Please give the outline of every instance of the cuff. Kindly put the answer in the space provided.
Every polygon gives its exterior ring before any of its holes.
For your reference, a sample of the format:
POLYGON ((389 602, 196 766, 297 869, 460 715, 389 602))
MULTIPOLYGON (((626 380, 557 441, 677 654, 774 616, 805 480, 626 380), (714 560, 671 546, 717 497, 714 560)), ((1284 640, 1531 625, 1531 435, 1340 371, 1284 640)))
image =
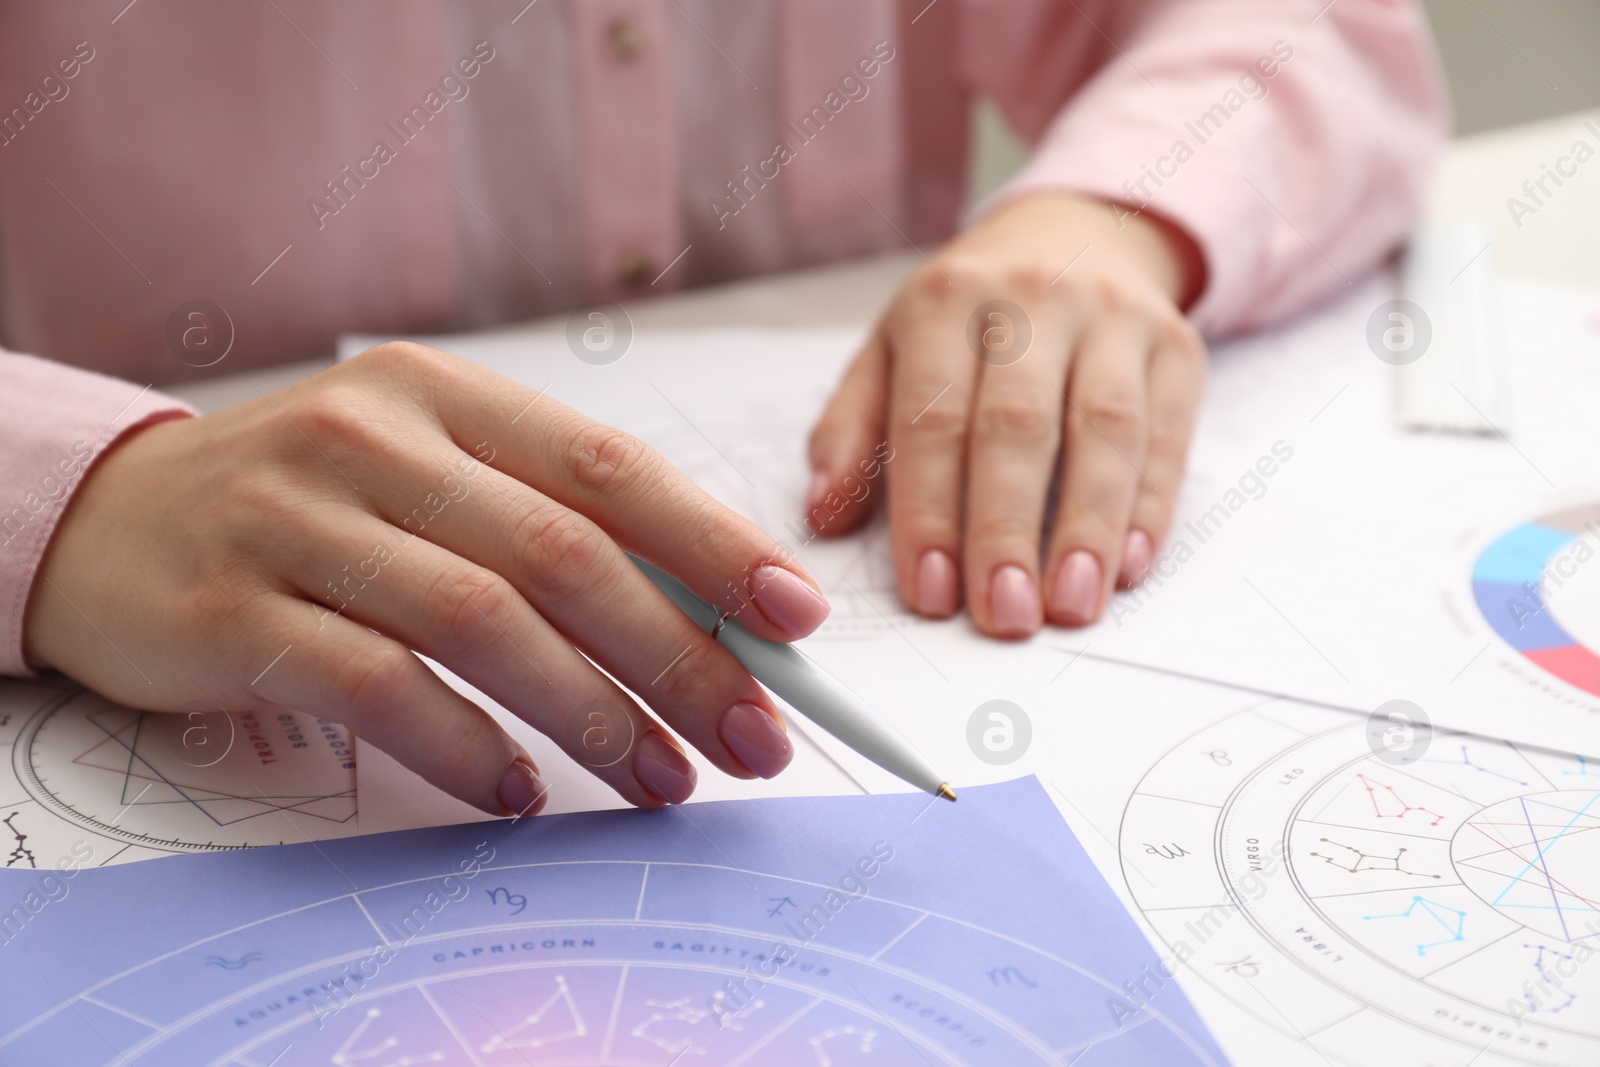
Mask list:
POLYGON ((1263 247, 1271 238, 1270 206, 1249 194, 1246 178, 1235 157, 1214 149, 1210 159, 1179 162, 1173 154, 1177 138, 1168 120, 1122 111, 1113 123, 1087 116, 1076 108, 1059 122, 1023 169, 974 210, 974 219, 1024 195, 1041 192, 1071 192, 1110 202, 1119 218, 1142 213, 1152 214, 1178 228, 1194 241, 1203 259, 1202 287, 1185 313, 1204 335, 1213 336, 1236 327, 1240 309, 1229 305, 1236 294, 1250 292, 1250 278, 1261 266, 1239 252, 1263 247), (1172 173, 1160 186, 1158 169, 1172 173))
POLYGON ((29 356, 0 352, 0 519, 0 675, 31 677, 34 673, 23 655, 24 612, 46 547, 71 498, 94 461, 125 434, 158 421, 197 414, 190 406, 145 387, 29 356))

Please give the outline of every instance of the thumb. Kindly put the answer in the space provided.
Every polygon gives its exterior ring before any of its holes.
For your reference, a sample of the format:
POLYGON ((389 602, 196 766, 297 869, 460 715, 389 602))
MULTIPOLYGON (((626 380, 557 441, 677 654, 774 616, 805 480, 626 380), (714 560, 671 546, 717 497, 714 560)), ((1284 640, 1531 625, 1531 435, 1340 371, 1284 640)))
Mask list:
POLYGON ((872 511, 883 494, 882 468, 889 455, 885 428, 888 397, 889 356, 882 332, 876 329, 848 368, 812 430, 808 449, 812 475, 805 504, 805 524, 820 536, 837 536, 856 528, 872 511))

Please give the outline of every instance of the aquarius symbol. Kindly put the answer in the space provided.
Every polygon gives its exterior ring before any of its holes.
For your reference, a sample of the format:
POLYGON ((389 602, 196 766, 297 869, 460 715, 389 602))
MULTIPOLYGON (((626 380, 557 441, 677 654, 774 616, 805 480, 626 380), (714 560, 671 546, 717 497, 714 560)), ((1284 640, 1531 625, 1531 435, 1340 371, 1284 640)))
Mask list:
POLYGON ((234 960, 230 960, 220 955, 213 955, 206 957, 205 964, 229 971, 235 971, 240 970, 252 963, 262 960, 264 956, 260 951, 251 951, 234 960))

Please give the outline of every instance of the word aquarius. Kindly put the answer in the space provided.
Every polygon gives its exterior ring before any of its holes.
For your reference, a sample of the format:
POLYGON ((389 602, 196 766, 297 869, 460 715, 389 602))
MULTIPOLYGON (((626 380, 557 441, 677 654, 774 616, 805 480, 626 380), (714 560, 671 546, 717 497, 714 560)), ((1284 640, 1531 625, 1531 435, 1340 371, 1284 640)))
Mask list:
POLYGON ((398 147, 403 147, 419 136, 428 123, 451 102, 465 100, 471 89, 466 83, 481 73, 481 68, 495 58, 495 50, 485 41, 476 43, 471 54, 458 61, 455 69, 461 75, 448 71, 439 79, 439 90, 429 90, 422 100, 398 119, 398 127, 393 120, 384 124, 397 140, 397 147, 391 147, 385 139, 375 142, 368 157, 358 161, 353 172, 348 164, 341 168, 340 177, 323 183, 328 198, 308 198, 307 205, 319 231, 325 227, 327 219, 342 212, 358 192, 381 173, 381 168, 398 158, 398 147))

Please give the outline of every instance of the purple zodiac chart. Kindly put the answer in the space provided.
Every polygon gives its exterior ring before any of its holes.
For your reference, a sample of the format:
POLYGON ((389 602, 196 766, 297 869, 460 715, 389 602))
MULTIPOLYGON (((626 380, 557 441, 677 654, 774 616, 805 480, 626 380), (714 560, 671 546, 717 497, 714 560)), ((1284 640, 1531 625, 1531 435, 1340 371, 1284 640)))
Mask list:
POLYGON ((1091 1067, 1225 1067, 1225 1059, 1150 945, 1087 858, 1035 779, 967 790, 955 805, 917 794, 707 803, 650 812, 600 812, 412 831, 80 871, 59 893, 29 880, 45 873, 0 872, 8 899, 34 892, 46 903, 6 933, 7 976, 0 1002, 0 1061, 11 1063, 400 1067, 422 1064, 661 1065, 666 1063, 800 1067, 1075 1064, 1091 1067))
POLYGON ((1317 1050, 1329 1062, 1410 1067, 1471 1061, 1478 1067, 1511 1063, 1572 1067, 1600 1062, 1600 769, 1585 758, 1465 734, 1421 731, 1410 737, 1384 737, 1364 717, 1277 700, 1217 722, 1176 746, 1146 774, 1124 812, 1121 845, 1128 888, 1160 938, 1204 980, 1265 1023, 1317 1050))

